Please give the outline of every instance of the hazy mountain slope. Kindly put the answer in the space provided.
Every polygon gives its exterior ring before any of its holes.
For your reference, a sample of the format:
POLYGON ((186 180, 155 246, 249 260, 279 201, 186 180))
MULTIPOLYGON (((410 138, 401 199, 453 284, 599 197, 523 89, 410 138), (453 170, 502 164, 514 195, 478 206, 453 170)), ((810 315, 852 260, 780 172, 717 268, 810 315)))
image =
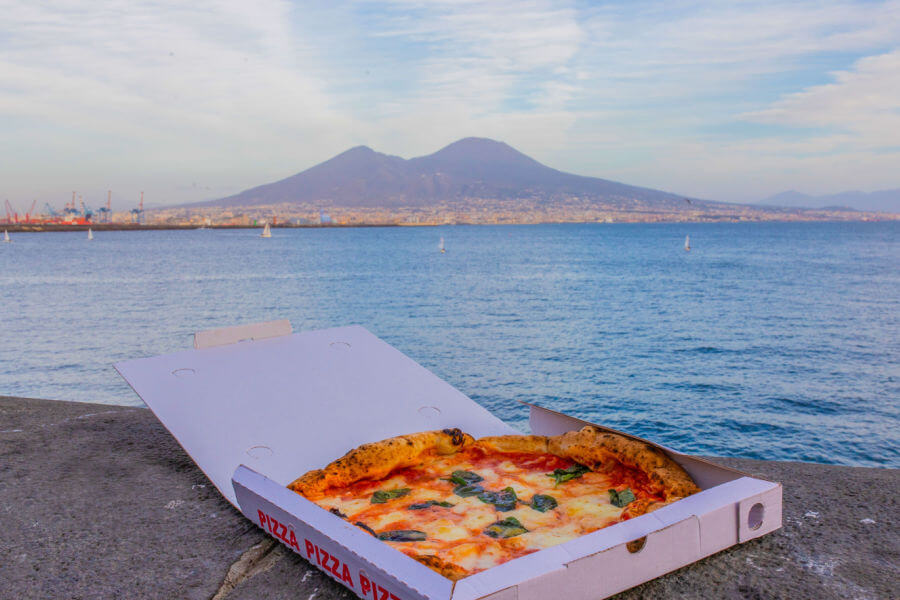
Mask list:
POLYGON ((682 196, 595 178, 564 173, 541 164, 504 143, 482 138, 464 138, 430 155, 407 160, 379 153, 362 146, 351 149, 307 170, 282 180, 250 189, 226 198, 200 203, 209 206, 246 206, 297 202, 349 207, 398 206, 425 206, 450 203, 468 198, 497 199, 527 198, 549 203, 561 198, 579 197, 625 208, 675 209, 690 206, 682 196))

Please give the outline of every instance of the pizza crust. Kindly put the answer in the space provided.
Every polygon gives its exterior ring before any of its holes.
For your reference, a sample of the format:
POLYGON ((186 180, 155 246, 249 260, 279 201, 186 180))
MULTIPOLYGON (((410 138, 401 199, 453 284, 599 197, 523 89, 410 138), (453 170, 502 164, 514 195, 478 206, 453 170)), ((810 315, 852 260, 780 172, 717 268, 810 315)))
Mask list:
POLYGON ((569 459, 586 466, 595 471, 604 472, 619 463, 645 473, 657 492, 664 496, 668 503, 700 491, 686 472, 664 453, 649 444, 591 426, 585 426, 581 430, 570 432, 557 436, 515 435, 486 437, 474 441, 474 447, 481 447, 487 451, 503 452, 547 453, 569 459))
POLYGON ((545 436, 529 435, 509 435, 505 436, 495 436, 479 438, 475 441, 474 446, 479 447, 489 452, 504 452, 509 453, 514 452, 537 453, 543 454, 548 453, 548 438, 545 436))
MULTIPOLYGON (((624 518, 634 518, 700 491, 688 474, 662 451, 646 443, 587 425, 580 430, 556 436, 517 435, 485 437, 477 440, 455 428, 399 436, 357 447, 322 469, 310 471, 287 487, 313 501, 323 498, 330 489, 346 487, 363 480, 378 480, 386 478, 395 470, 420 465, 435 456, 454 454, 465 448, 476 448, 488 453, 519 453, 550 454, 579 463, 597 472, 608 473, 623 465, 645 473, 651 490, 657 499, 639 498, 631 502, 622 513, 624 518)), ((411 557, 454 582, 472 573, 465 568, 433 554, 419 555, 408 553, 411 557)), ((508 549, 516 546, 521 540, 510 538, 501 541, 508 549)))
POLYGON ((419 556, 411 556, 417 561, 453 581, 456 581, 470 575, 469 571, 453 563, 442 559, 434 555, 423 555, 419 556))
POLYGON ((576 461, 596 471, 602 472, 618 463, 637 469, 645 473, 658 492, 666 499, 666 503, 672 502, 700 491, 700 490, 683 468, 661 451, 649 444, 590 426, 585 426, 581 430, 569 432, 548 439, 548 449, 550 453, 576 461))
POLYGON ((475 442, 473 437, 455 428, 399 436, 359 446, 321 469, 308 472, 286 487, 310 499, 319 498, 327 488, 347 486, 362 480, 376 480, 384 478, 394 470, 419 464, 429 454, 445 455, 453 454, 475 442))

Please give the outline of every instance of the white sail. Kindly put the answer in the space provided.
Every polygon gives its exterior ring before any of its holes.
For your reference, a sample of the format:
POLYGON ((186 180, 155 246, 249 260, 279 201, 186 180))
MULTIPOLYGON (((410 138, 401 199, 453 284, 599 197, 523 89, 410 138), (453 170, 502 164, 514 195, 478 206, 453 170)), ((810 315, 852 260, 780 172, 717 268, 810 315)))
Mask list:
POLYGON ((690 243, 690 237, 691 236, 687 235, 685 240, 685 244, 684 247, 685 251, 689 251, 691 250, 690 243))
POLYGON ((11 242, 11 240, 8 234, 8 230, 4 230, 4 237, 3 241, 6 242, 11 242))
POLYGON ((442 236, 440 239, 439 249, 441 253, 445 253, 444 239, 442 236))
POLYGON ((268 223, 266 223, 263 232, 261 233, 261 237, 266 238, 270 238, 271 236, 271 232, 270 227, 268 223))
POLYGON ((94 238, 91 227, 90 229, 89 227, 88 234, 88 240, 93 240, 94 238))

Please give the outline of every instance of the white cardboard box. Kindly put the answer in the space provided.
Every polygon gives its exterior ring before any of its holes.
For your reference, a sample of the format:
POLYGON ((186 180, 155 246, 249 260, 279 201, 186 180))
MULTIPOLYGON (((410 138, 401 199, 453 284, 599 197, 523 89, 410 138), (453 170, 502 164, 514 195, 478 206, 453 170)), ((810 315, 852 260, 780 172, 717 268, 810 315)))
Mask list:
MULTIPOLYGON (((292 334, 289 322, 282 321, 198 333, 192 350, 115 364, 117 369, 226 498, 255 523, 361 597, 373 599, 520 600, 548 598, 595 599, 612 595, 736 544, 765 534, 781 527, 782 486, 661 447, 690 473, 703 491, 654 512, 508 562, 454 583, 284 487, 310 469, 319 468, 360 444, 412 432, 457 427, 476 437, 520 433, 454 388, 360 326, 354 326, 292 334), (625 543, 645 537, 643 549, 630 553, 625 543)), ((553 435, 582 427, 587 422, 536 406, 530 406, 530 427, 535 434, 553 435)))

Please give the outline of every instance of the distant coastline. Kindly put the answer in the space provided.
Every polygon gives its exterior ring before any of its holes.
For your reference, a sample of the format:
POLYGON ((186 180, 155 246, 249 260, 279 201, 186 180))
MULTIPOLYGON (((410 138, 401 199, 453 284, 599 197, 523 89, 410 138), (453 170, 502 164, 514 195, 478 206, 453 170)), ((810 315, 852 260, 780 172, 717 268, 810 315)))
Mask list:
POLYGON ((428 226, 462 224, 636 223, 900 221, 900 211, 890 212, 892 199, 900 190, 887 190, 863 197, 878 201, 861 210, 839 203, 852 193, 827 198, 823 207, 800 206, 812 198, 792 191, 770 198, 771 205, 734 203, 709 200, 592 177, 567 173, 548 167, 504 143, 484 138, 463 138, 429 155, 405 159, 358 146, 284 179, 253 187, 228 197, 145 209, 143 191, 136 207, 112 211, 112 190, 107 190, 105 206, 94 209, 76 191, 60 212, 47 205, 44 213, 34 214, 36 200, 29 211, 17 212, 7 201, 5 222, 21 231, 64 231, 105 226, 120 230, 161 229, 283 227, 337 227, 428 226))
MULTIPOLYGON (((812 217, 793 215, 787 218, 756 219, 720 217, 691 219, 625 218, 614 221, 571 220, 481 222, 464 220, 454 221, 412 223, 399 221, 369 222, 295 223, 289 222, 269 223, 272 229, 332 229, 386 227, 427 227, 461 225, 531 225, 554 224, 640 224, 655 223, 659 224, 692 223, 780 223, 877 222, 900 222, 900 213, 852 213, 843 218, 836 218, 833 214, 812 217)), ((125 223, 69 224, 39 223, 0 223, 0 229, 12 233, 85 232, 89 229, 96 231, 143 231, 166 230, 220 230, 261 229, 267 221, 261 220, 255 224, 218 224, 202 225, 195 223, 153 223, 147 224, 125 223)))
MULTIPOLYGON (((142 231, 215 229, 219 230, 256 229, 261 229, 263 225, 213 225, 201 227, 195 224, 132 224, 128 223, 116 224, 95 224, 87 225, 65 224, 0 224, 0 230, 6 230, 10 233, 31 233, 87 231, 89 229, 96 231, 142 231)), ((332 228, 337 229, 355 227, 395 227, 400 225, 393 223, 369 223, 365 224, 286 224, 270 225, 270 227, 278 229, 309 229, 332 228)))

